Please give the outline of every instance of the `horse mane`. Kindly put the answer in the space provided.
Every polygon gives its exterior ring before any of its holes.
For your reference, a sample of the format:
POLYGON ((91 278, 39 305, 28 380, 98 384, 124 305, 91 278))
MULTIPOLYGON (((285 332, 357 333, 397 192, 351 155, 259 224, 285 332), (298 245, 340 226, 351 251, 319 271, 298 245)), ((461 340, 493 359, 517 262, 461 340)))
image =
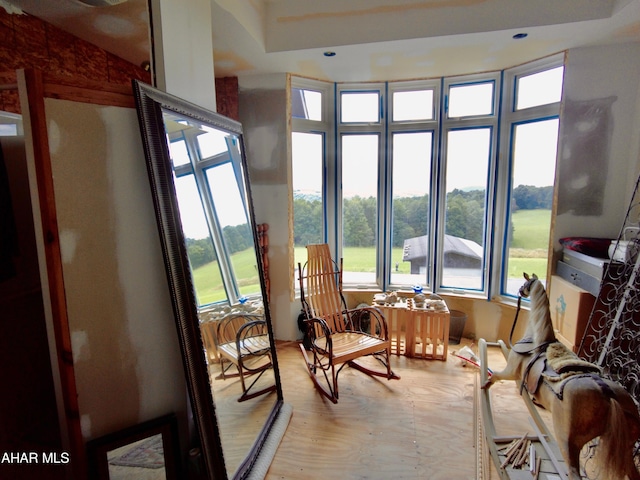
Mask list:
POLYGON ((532 284, 530 290, 530 298, 531 306, 529 315, 529 319, 525 335, 527 338, 532 338, 535 345, 539 345, 546 342, 552 342, 556 340, 549 308, 549 300, 542 282, 535 280, 532 284))

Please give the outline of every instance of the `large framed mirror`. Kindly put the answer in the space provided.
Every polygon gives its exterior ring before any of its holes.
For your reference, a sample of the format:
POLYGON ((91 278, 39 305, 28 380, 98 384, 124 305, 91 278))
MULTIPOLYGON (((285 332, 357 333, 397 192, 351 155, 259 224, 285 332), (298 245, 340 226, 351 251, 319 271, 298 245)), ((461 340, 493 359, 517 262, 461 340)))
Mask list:
POLYGON ((283 410, 283 400, 258 233, 254 213, 241 124, 134 80, 133 86, 157 221, 195 423, 198 431, 204 467, 209 478, 248 478, 255 470, 270 434, 283 410))

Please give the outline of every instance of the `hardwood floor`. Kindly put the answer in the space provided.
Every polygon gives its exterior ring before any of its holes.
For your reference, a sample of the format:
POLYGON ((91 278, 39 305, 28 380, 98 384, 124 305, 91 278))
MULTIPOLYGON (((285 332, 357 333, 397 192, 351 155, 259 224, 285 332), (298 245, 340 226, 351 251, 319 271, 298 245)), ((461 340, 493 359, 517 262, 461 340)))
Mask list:
MULTIPOLYGON (((400 380, 375 379, 347 367, 339 375, 340 401, 335 405, 325 400, 317 393, 308 374, 296 342, 278 344, 278 354, 285 401, 293 405, 293 416, 267 475, 267 480, 332 478, 341 479, 403 479, 458 480, 475 479, 477 475, 476 390, 479 379, 478 370, 452 355, 445 361, 414 359, 393 356, 392 363, 393 370, 401 376, 400 380)), ((507 435, 522 435, 528 428, 526 408, 519 396, 514 382, 502 382, 492 388, 493 408, 500 433, 507 435)), ((501 369, 505 361, 497 348, 489 351, 489 365, 495 369, 501 369)), ((464 338, 462 344, 448 347, 450 355, 465 344, 464 338)))

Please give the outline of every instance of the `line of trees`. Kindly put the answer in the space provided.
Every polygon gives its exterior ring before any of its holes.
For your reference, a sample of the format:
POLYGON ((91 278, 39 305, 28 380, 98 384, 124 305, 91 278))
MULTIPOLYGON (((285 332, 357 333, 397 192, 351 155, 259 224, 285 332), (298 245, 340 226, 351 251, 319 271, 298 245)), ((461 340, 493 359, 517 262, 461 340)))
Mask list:
MULTIPOLYGON (((196 269, 213 261, 217 260, 216 253, 210 236, 200 239, 195 239, 187 238, 186 241, 187 252, 192 268, 196 269)), ((250 247, 253 247, 253 236, 249 224, 242 224, 240 225, 224 227, 222 232, 226 247, 229 255, 245 250, 250 247)))
MULTIPOLYGON (((446 229, 447 234, 471 240, 482 245, 485 194, 484 190, 465 191, 456 189, 447 194, 446 229)), ((375 245, 375 230, 378 213, 376 197, 355 197, 344 199, 343 231, 345 246, 360 247, 370 247, 375 245)), ((406 197, 393 199, 393 247, 402 247, 405 239, 426 235, 429 220, 429 196, 406 197)), ((322 228, 323 213, 322 202, 319 197, 300 196, 294 199, 294 219, 295 245, 300 246, 323 241, 322 228)), ((551 209, 553 188, 521 185, 514 189, 511 201, 512 210, 551 209)), ((223 227, 223 236, 229 254, 233 254, 253 246, 253 236, 248 224, 223 227)), ((209 237, 200 239, 187 239, 186 243, 189 259, 194 269, 216 260, 216 253, 209 237)))
MULTIPOLYGON (((471 240, 482 245, 484 226, 485 191, 481 190, 465 191, 456 189, 447 194, 446 229, 447 234, 471 240)), ((364 198, 356 196, 343 200, 343 234, 345 246, 362 247, 374 246, 377 214, 377 201, 375 197, 364 198)), ((405 239, 426 235, 429 219, 429 196, 425 196, 396 198, 393 202, 393 247, 402 247, 405 239)), ((295 246, 301 246, 322 241, 322 202, 319 197, 300 196, 294 199, 294 218, 295 246)), ((550 209, 552 204, 553 186, 539 187, 520 185, 514 189, 511 201, 512 211, 536 209, 550 209)))

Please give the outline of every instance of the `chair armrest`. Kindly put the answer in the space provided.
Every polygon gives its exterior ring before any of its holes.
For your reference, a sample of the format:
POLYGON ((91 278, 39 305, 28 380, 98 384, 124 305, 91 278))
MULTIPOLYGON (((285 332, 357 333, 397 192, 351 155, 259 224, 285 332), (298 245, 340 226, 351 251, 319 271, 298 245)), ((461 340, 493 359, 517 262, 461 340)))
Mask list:
POLYGON ((332 355, 333 347, 331 335, 332 333, 325 320, 317 317, 313 317, 303 320, 307 330, 307 333, 310 339, 310 344, 313 349, 320 349, 332 355), (324 348, 320 347, 315 341, 320 338, 324 338, 326 343, 324 348))
POLYGON ((347 324, 347 328, 353 331, 364 333, 380 338, 384 340, 388 340, 388 327, 386 319, 380 310, 373 306, 367 306, 344 311, 343 313, 348 320, 347 324))
POLYGON ((237 349, 239 356, 260 356, 269 353, 271 349, 268 334, 267 325, 265 320, 254 320, 244 324, 238 329, 235 340, 237 349))
POLYGON ((235 341, 238 365, 240 366, 241 371, 254 372, 260 372, 272 367, 271 354, 271 344, 269 339, 267 325, 265 320, 255 320, 243 324, 238 330, 235 341))

